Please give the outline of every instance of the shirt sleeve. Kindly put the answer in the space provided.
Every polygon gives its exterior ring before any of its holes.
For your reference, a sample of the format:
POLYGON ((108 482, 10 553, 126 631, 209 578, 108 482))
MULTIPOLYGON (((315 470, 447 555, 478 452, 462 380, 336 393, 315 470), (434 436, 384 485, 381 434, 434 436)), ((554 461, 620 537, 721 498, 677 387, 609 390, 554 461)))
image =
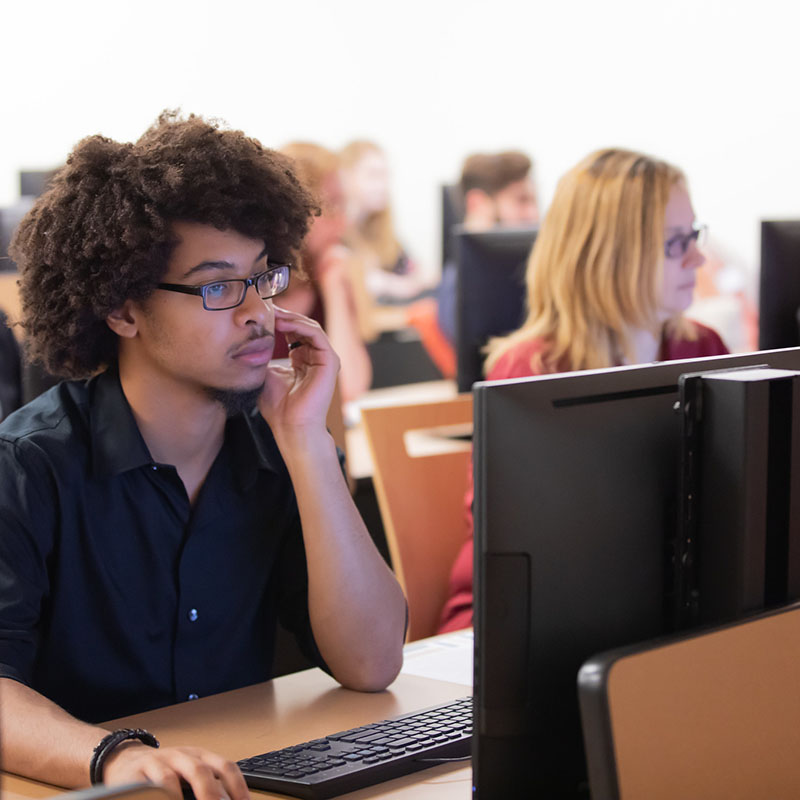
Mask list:
POLYGON ((709 355, 725 355, 729 353, 729 350, 718 333, 712 329, 704 326, 700 335, 702 342, 703 353, 709 355))
POLYGON ((43 458, 36 448, 28 443, 13 442, 0 438, 0 524, 0 677, 8 677, 30 685, 38 646, 38 630, 43 603, 49 592, 48 558, 53 548, 53 511, 57 504, 57 496, 43 458))
POLYGON ((439 626, 437 633, 443 633, 470 627, 473 623, 473 572, 474 550, 474 523, 473 508, 474 494, 473 461, 471 453, 468 466, 467 485, 464 501, 464 514, 466 538, 451 568, 448 587, 448 596, 441 614, 439 626))

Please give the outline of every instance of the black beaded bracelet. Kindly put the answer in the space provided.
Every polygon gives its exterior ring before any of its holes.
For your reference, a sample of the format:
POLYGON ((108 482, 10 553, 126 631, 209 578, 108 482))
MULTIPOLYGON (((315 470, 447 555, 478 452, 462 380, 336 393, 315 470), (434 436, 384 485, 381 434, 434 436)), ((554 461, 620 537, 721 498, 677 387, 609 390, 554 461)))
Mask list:
POLYGON ((159 743, 154 735, 143 729, 119 729, 103 737, 94 749, 90 765, 90 780, 92 785, 102 783, 104 766, 106 760, 113 750, 124 741, 136 739, 153 748, 159 748, 159 743))

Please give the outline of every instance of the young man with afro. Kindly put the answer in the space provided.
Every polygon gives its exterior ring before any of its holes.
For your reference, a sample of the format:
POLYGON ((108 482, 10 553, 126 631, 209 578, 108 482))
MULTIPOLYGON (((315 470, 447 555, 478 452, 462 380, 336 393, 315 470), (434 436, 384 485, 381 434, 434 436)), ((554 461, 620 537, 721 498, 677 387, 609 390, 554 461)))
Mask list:
POLYGON ((22 320, 30 356, 66 379, 0 424, 0 720, 4 769, 63 786, 152 780, 180 798, 182 780, 191 786, 198 800, 245 800, 248 791, 236 765, 201 748, 157 747, 149 734, 108 731, 97 722, 270 679, 277 621, 292 631, 307 655, 349 689, 380 690, 392 682, 401 665, 406 610, 401 590, 375 548, 353 504, 325 421, 340 364, 319 324, 272 303, 288 282, 290 265, 318 208, 285 158, 235 130, 166 112, 136 143, 120 143, 96 135, 81 141, 18 229, 11 250, 21 272, 22 320), (291 345, 289 367, 270 363, 275 331, 283 331, 291 345))

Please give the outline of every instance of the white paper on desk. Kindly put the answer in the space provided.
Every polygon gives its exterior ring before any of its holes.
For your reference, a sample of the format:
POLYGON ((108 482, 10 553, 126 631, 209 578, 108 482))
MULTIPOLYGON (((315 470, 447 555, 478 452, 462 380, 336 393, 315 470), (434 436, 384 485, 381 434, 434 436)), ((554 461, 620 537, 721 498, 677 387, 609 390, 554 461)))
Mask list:
POLYGON ((473 630, 462 630, 408 643, 404 648, 404 661, 402 672, 408 674, 472 686, 473 682, 473 630))

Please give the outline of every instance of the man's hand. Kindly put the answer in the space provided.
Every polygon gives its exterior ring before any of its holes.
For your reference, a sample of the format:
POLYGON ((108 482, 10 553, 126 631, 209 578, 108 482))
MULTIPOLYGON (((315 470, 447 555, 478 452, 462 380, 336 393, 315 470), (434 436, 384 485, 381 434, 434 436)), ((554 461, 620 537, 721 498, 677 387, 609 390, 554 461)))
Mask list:
POLYGON ((156 749, 137 742, 126 742, 117 747, 106 760, 103 772, 103 783, 110 785, 119 785, 147 781, 165 787, 176 800, 182 800, 182 780, 190 786, 197 800, 250 800, 249 790, 237 765, 212 752, 197 747, 164 747, 156 749))
POLYGON ((275 306, 275 329, 285 334, 290 347, 290 368, 273 364, 269 366, 264 389, 259 400, 259 409, 273 430, 283 427, 300 427, 308 429, 319 425, 324 430, 326 417, 330 404, 339 367, 339 359, 318 323, 302 315, 275 306))
POLYGON ((326 430, 325 423, 340 361, 319 325, 303 316, 275 308, 275 329, 284 332, 290 345, 300 344, 290 351, 291 367, 282 369, 271 364, 258 409, 269 424, 288 471, 297 501, 308 570, 308 609, 315 640, 324 659, 336 679, 345 687, 366 691, 381 691, 395 678, 401 666, 406 605, 399 585, 376 548, 354 503, 341 470, 333 438, 326 430))

